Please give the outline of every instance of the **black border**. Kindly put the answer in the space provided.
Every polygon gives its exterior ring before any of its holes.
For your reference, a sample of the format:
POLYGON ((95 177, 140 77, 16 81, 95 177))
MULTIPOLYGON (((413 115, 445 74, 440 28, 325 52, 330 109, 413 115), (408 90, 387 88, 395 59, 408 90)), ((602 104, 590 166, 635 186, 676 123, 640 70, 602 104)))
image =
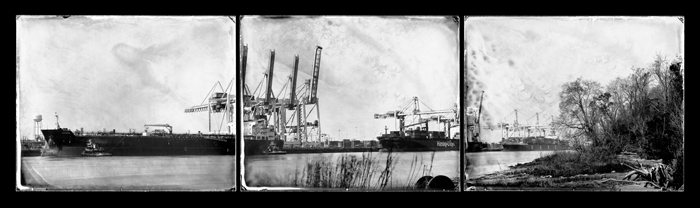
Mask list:
POLYGON ((241 57, 240 39, 242 38, 240 31, 240 22, 242 18, 240 15, 236 15, 236 22, 235 20, 236 28, 236 67, 235 71, 236 81, 236 111, 235 113, 236 117, 234 118, 236 122, 236 151, 235 155, 236 161, 236 169, 235 192, 241 192, 241 182, 243 181, 242 177, 241 166, 242 163, 240 155, 243 153, 242 144, 241 139, 244 137, 239 137, 242 133, 241 124, 242 106, 241 102, 242 98, 242 91, 241 82, 242 84, 240 73, 241 75, 241 67, 240 63, 241 57))
POLYGON ((459 103, 460 101, 459 117, 461 118, 460 125, 460 159, 459 163, 460 175, 459 192, 463 192, 465 188, 466 181, 465 172, 466 167, 465 160, 466 155, 465 151, 466 137, 468 129, 466 129, 466 115, 464 110, 467 103, 465 102, 466 94, 466 80, 465 55, 464 28, 464 23, 467 17, 465 16, 459 16, 460 20, 459 31, 459 57, 460 67, 459 72, 460 76, 459 81, 459 103))
MULTIPOLYGON (((464 28, 464 23, 469 17, 474 17, 472 16, 459 15, 460 19, 460 26, 459 31, 460 37, 460 52, 459 50, 460 58, 460 101, 461 105, 460 110, 460 116, 464 116, 464 104, 465 99, 464 97, 466 92, 462 92, 465 88, 464 84, 466 75, 465 72, 466 69, 464 63, 466 58, 464 54, 465 46, 464 37, 465 33, 464 28)), ((239 44, 241 35, 240 30, 240 15, 211 14, 205 16, 227 16, 231 17, 235 16, 237 18, 236 27, 237 36, 236 41, 236 49, 239 50, 236 54, 236 67, 237 65, 236 74, 236 89, 239 93, 241 89, 240 82, 240 72, 238 69, 240 66, 239 59, 240 61, 240 46, 239 44)), ((470 197, 460 198, 460 200, 447 200, 446 202, 451 201, 458 204, 477 204, 484 203, 493 205, 497 204, 502 205, 501 203, 508 201, 511 201, 511 203, 520 203, 514 200, 508 200, 499 196, 495 198, 501 198, 501 200, 486 202, 482 201, 478 199, 479 196, 474 196, 484 192, 476 192, 472 193, 470 197)), ((684 70, 687 68, 687 63, 690 62, 692 67, 692 62, 688 57, 689 52, 686 47, 687 43, 693 42, 693 39, 688 39, 689 31, 693 31, 684 23, 684 38, 683 42, 684 54, 685 55, 684 60, 684 70)), ((237 147, 236 158, 236 173, 238 177, 236 179, 236 188, 235 192, 241 192, 241 179, 242 174, 240 173, 241 167, 240 165, 241 163, 239 154, 241 153, 241 147, 240 142, 237 147)), ((639 197, 629 198, 630 197, 621 196, 628 199, 618 198, 625 201, 624 204, 631 203, 645 203, 649 201, 645 200, 640 200, 639 197)), ((670 12, 674 12, 677 14, 657 14, 663 16, 680 16, 686 18, 689 16, 685 15, 680 15, 683 9, 678 9, 674 10, 665 10, 670 12)), ((589 194, 585 194, 582 196, 577 194, 575 195, 569 195, 569 197, 575 198, 579 198, 581 201, 578 202, 589 200, 598 200, 594 198, 586 198, 591 196, 589 194)), ((550 196, 542 196, 542 198, 537 198, 535 202, 539 200, 539 203, 546 204, 549 200, 553 199, 556 201, 560 201, 550 196)), ((558 16, 601 16, 590 13, 580 13, 576 15, 572 15, 570 14, 561 14, 558 16)), ((12 158, 14 164, 16 158, 15 154, 17 150, 13 151, 2 151, 6 154, 13 154, 11 155, 6 155, 5 159, 6 158, 12 158)), ((464 11, 459 13, 476 13, 476 16, 500 16, 496 15, 478 14, 479 12, 480 11, 471 12, 465 7, 464 11)), ((46 10, 43 12, 25 12, 20 16, 27 15, 38 15, 47 14, 46 10)), ((685 91, 687 95, 690 90, 694 85, 694 83, 689 83, 686 81, 685 84, 685 91)), ((460 165, 463 167, 464 158, 463 147, 459 148, 462 152, 460 153, 462 156, 460 160, 460 165)), ((235 202, 224 202, 231 206, 235 206, 240 199, 230 199, 235 202)), ((226 13, 240 14, 245 12, 239 12, 243 10, 247 10, 247 8, 241 8, 240 11, 227 11, 226 13)), ((13 178, 13 182, 15 182, 15 172, 6 171, 6 174, 13 178)), ((6 105, 10 105, 10 102, 14 103, 14 99, 18 97, 16 89, 14 92, 15 96, 12 101, 7 101, 8 100, 6 97, 6 105)), ((685 165, 686 173, 690 173, 694 168, 691 166, 685 165)), ((690 139, 685 141, 686 145, 690 144, 694 147, 695 146, 691 144, 694 142, 691 135, 690 139)), ((685 183, 691 185, 692 177, 685 177, 685 183)), ((692 108, 686 108, 686 114, 694 115, 691 112, 695 110, 691 107, 692 108)), ((236 130, 237 135, 241 135, 241 131, 240 126, 237 125, 236 130)), ((237 115, 241 115, 240 114, 240 102, 237 102, 237 115)), ((690 76, 692 77, 693 72, 692 70, 688 75, 688 71, 684 71, 684 72, 686 77, 690 76)), ((464 143, 465 134, 461 134, 460 141, 464 143)), ((116 201, 112 199, 106 199, 104 200, 98 200, 101 202, 116 201)), ((383 199, 374 198, 369 201, 382 201, 383 199)), ((693 99, 689 99, 688 103, 692 104, 685 106, 693 106, 692 103, 693 99)), ((500 192, 496 193, 490 193, 492 197, 494 194, 499 195, 505 192, 500 192)), ((664 201, 670 196, 665 194, 662 199, 664 201)), ((6 85, 10 85, 14 82, 9 81, 5 82, 6 85)), ((258 202, 248 203, 244 204, 256 204, 262 201, 254 200, 258 202)), ((181 14, 164 14, 167 15, 181 16, 181 14)), ((5 76, 5 78, 9 79, 16 76, 16 73, 15 76, 5 76)), ((464 122, 462 122, 460 128, 464 130, 464 122)), ((693 117, 689 117, 692 118, 686 121, 690 121, 692 126, 693 117)), ((249 202, 253 201, 251 199, 242 199, 249 202)), ((361 11, 353 11, 355 14, 363 12, 361 11)), ((692 190, 692 187, 688 190, 684 190, 684 193, 692 190)), ((614 195, 611 193, 609 194, 615 197, 621 197, 618 195, 614 195)), ((419 200, 407 200, 411 203, 419 200)), ((3 57, 5 57, 9 59, 12 55, 8 55, 3 57)), ((686 151, 686 158, 688 158, 687 156, 693 154, 688 154, 688 151, 686 151)), ((339 199, 338 202, 342 201, 346 201, 346 199, 339 199)), ((16 70, 16 66, 12 66, 14 72, 16 70)), ((463 182, 464 173, 460 177, 463 182)), ((66 203, 68 202, 56 202, 57 204, 66 203)), ((18 192, 16 188, 13 189, 15 193, 18 192)), ((512 199, 521 199, 523 198, 516 197, 512 199)), ((213 200, 215 201, 223 201, 219 199, 218 199, 213 200)), ((270 201, 276 201, 274 200, 265 200, 265 202, 270 201)), ((121 12, 129 12, 127 9, 121 12)), ((9 61, 5 63, 12 63, 12 61, 7 60, 9 61)), ((465 169, 460 168, 462 173, 465 169)), ((669 201, 669 203, 676 202, 678 201, 669 201)), ((67 13, 64 11, 58 11, 62 13, 67 13)), ((17 129, 17 124, 15 121, 15 126, 17 129)), ((459 192, 463 192, 461 187, 459 192)), ((6 89, 11 87, 10 86, 6 86, 6 89)), ((9 73, 10 70, 4 70, 9 73)), ((16 108, 16 105, 13 105, 13 108, 16 108)), ((12 186, 16 185, 16 183, 13 183, 12 186)), ((34 197, 35 196, 30 196, 26 198, 34 197)), ((83 200, 86 198, 82 198, 79 200, 83 200)), ((573 201, 569 203, 577 203, 573 201)), ((276 12, 279 13, 286 13, 284 12, 276 12)), ((693 50, 690 50, 691 55, 693 50)), ((238 100, 242 99, 239 96, 238 100)), ((259 9, 260 12, 264 10, 259 9)), ((14 16, 17 17, 18 13, 14 16)), ((372 15, 370 14, 363 14, 366 15, 372 15)), ((629 14, 624 16, 630 16, 629 14)), ((416 193, 415 191, 410 193, 416 193)), ((428 196, 429 194, 422 196, 428 196)), ((212 196, 218 196, 217 194, 212 196)), ((507 16, 505 15, 500 15, 501 16, 507 16)), ((684 80, 689 80, 687 78, 684 80)), ((8 182, 10 180, 5 180, 8 182)), ((681 194, 673 196, 678 196, 681 194)), ((238 116, 235 118, 238 119, 238 116)), ((686 122, 686 126, 688 126, 686 122)), ((222 200, 227 201, 229 200, 222 200)))

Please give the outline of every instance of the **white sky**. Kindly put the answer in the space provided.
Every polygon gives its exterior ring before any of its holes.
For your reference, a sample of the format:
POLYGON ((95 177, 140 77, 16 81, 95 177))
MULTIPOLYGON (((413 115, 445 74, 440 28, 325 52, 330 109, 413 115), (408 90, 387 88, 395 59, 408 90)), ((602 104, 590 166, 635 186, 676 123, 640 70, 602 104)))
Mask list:
MULTIPOLYGON (((372 117, 376 113, 385 113, 396 108, 405 101, 415 96, 434 110, 451 108, 458 102, 459 58, 458 32, 459 24, 446 17, 414 18, 396 17, 298 17, 286 19, 274 19, 246 16, 241 22, 242 44, 248 44, 248 68, 246 74, 246 83, 253 92, 263 78, 263 73, 268 70, 270 50, 275 50, 275 58, 273 91, 276 95, 291 76, 295 53, 300 57, 297 87, 301 87, 306 79, 310 79, 312 73, 315 48, 321 45, 322 51, 318 94, 320 105, 322 131, 337 140, 339 133, 342 139, 358 139, 365 140, 374 139, 383 132, 385 124, 390 130, 394 130, 394 119, 376 120, 372 117)), ((315 120, 315 111, 311 117, 311 121, 315 120)))
MULTIPOLYGON (((519 123, 524 124, 529 117, 529 124, 535 124, 535 113, 540 111, 540 123, 548 124, 552 115, 559 115, 558 96, 563 83, 573 81, 579 77, 590 80, 594 80, 604 86, 617 77, 625 77, 630 74, 632 67, 645 67, 652 62, 657 54, 673 59, 678 55, 683 54, 683 24, 675 17, 638 17, 632 18, 604 17, 598 18, 582 17, 471 17, 465 21, 466 61, 468 84, 470 88, 468 94, 469 106, 478 107, 478 97, 485 91, 483 106, 485 112, 482 116, 490 117, 494 124, 504 119, 511 124, 515 119, 513 109, 518 109, 519 123)), ((500 134, 490 138, 485 138, 487 142, 500 142, 500 134)))
POLYGON ((184 114, 185 108, 200 104, 213 85, 219 80, 225 87, 235 77, 235 23, 227 17, 143 17, 116 16, 106 17, 85 17, 73 16, 69 18, 21 16, 17 22, 18 75, 19 109, 18 123, 21 135, 32 137, 34 125, 32 119, 37 113, 43 116, 43 128, 55 128, 54 112, 58 113, 61 127, 75 129, 83 127, 86 131, 109 130, 115 129, 119 132, 127 132, 130 127, 142 132, 145 124, 167 123, 173 126, 173 130, 178 133, 203 131, 208 132, 207 113, 184 114))

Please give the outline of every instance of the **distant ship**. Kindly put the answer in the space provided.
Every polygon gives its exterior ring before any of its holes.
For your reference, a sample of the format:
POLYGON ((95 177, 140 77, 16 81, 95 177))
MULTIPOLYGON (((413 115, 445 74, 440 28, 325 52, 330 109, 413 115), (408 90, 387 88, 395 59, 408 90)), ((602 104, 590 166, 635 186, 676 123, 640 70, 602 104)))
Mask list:
POLYGON ((548 138, 544 136, 531 136, 527 137, 512 137, 505 139, 501 142, 504 151, 534 151, 561 150, 565 150, 572 149, 571 145, 568 144, 556 138, 548 138))
MULTIPOLYGON (((40 140, 34 140, 22 139, 20 143, 21 149, 21 157, 28 157, 41 156, 45 145, 45 142, 40 140)), ((36 138, 39 139, 41 138, 36 138)))
MULTIPOLYGON (((573 148, 568 142, 560 139, 556 134, 555 129, 549 126, 537 125, 520 125, 517 123, 517 110, 515 110, 516 120, 513 124, 500 123, 500 125, 503 130, 503 137, 500 143, 503 147, 503 151, 527 151, 568 150, 573 148)), ((539 117, 537 122, 539 124, 539 117)))
POLYGON ((158 156, 181 155, 235 155, 235 135, 229 134, 178 134, 172 133, 172 127, 167 124, 151 124, 144 127, 163 127, 167 128, 167 132, 161 129, 157 129, 152 132, 145 131, 141 133, 134 132, 124 133, 114 131, 108 132, 84 132, 81 130, 72 131, 67 128, 46 129, 42 129, 41 131, 50 149, 56 150, 56 156, 63 157, 75 157, 84 156, 84 152, 89 143, 94 144, 96 148, 101 148, 103 153, 108 153, 113 156, 158 156))

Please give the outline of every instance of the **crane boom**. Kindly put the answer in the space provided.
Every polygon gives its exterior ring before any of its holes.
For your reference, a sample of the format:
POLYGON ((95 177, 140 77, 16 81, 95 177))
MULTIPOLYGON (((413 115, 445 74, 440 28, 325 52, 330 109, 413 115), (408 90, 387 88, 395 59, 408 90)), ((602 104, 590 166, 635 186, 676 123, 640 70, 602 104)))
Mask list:
POLYGON ((315 54, 315 58, 313 67, 313 78, 312 83, 311 96, 309 102, 310 103, 316 103, 317 97, 317 92, 319 75, 321 56, 321 52, 322 48, 321 46, 317 46, 315 54))
POLYGON ((276 51, 272 50, 270 52, 270 58, 268 75, 267 88, 266 96, 265 101, 269 103, 271 98, 272 90, 272 86, 274 67, 274 60, 275 52, 276 51))
POLYGON ((477 122, 479 125, 480 121, 480 118, 482 106, 483 100, 484 91, 482 91, 482 95, 481 95, 479 108, 477 118, 477 122))
POLYGON ((298 55, 295 55, 294 68, 293 67, 292 81, 290 89, 290 102, 288 106, 289 109, 292 110, 294 109, 296 96, 296 85, 298 69, 299 57, 298 55))
POLYGON ((244 89, 245 87, 245 78, 246 72, 247 54, 248 48, 247 44, 243 46, 242 58, 241 63, 241 87, 242 85, 244 89))

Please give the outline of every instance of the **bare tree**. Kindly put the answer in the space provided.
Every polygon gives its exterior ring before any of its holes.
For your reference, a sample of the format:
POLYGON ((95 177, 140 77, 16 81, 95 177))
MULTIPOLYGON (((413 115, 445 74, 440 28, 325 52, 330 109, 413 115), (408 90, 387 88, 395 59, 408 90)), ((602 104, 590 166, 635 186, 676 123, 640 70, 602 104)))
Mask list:
POLYGON ((568 128, 573 128, 582 130, 590 141, 592 141, 594 146, 599 145, 599 140, 597 132, 599 119, 598 118, 599 114, 597 109, 596 99, 601 93, 601 88, 600 84, 594 81, 584 80, 578 77, 577 81, 566 83, 562 86, 563 90, 559 93, 560 99, 560 123, 568 128))

